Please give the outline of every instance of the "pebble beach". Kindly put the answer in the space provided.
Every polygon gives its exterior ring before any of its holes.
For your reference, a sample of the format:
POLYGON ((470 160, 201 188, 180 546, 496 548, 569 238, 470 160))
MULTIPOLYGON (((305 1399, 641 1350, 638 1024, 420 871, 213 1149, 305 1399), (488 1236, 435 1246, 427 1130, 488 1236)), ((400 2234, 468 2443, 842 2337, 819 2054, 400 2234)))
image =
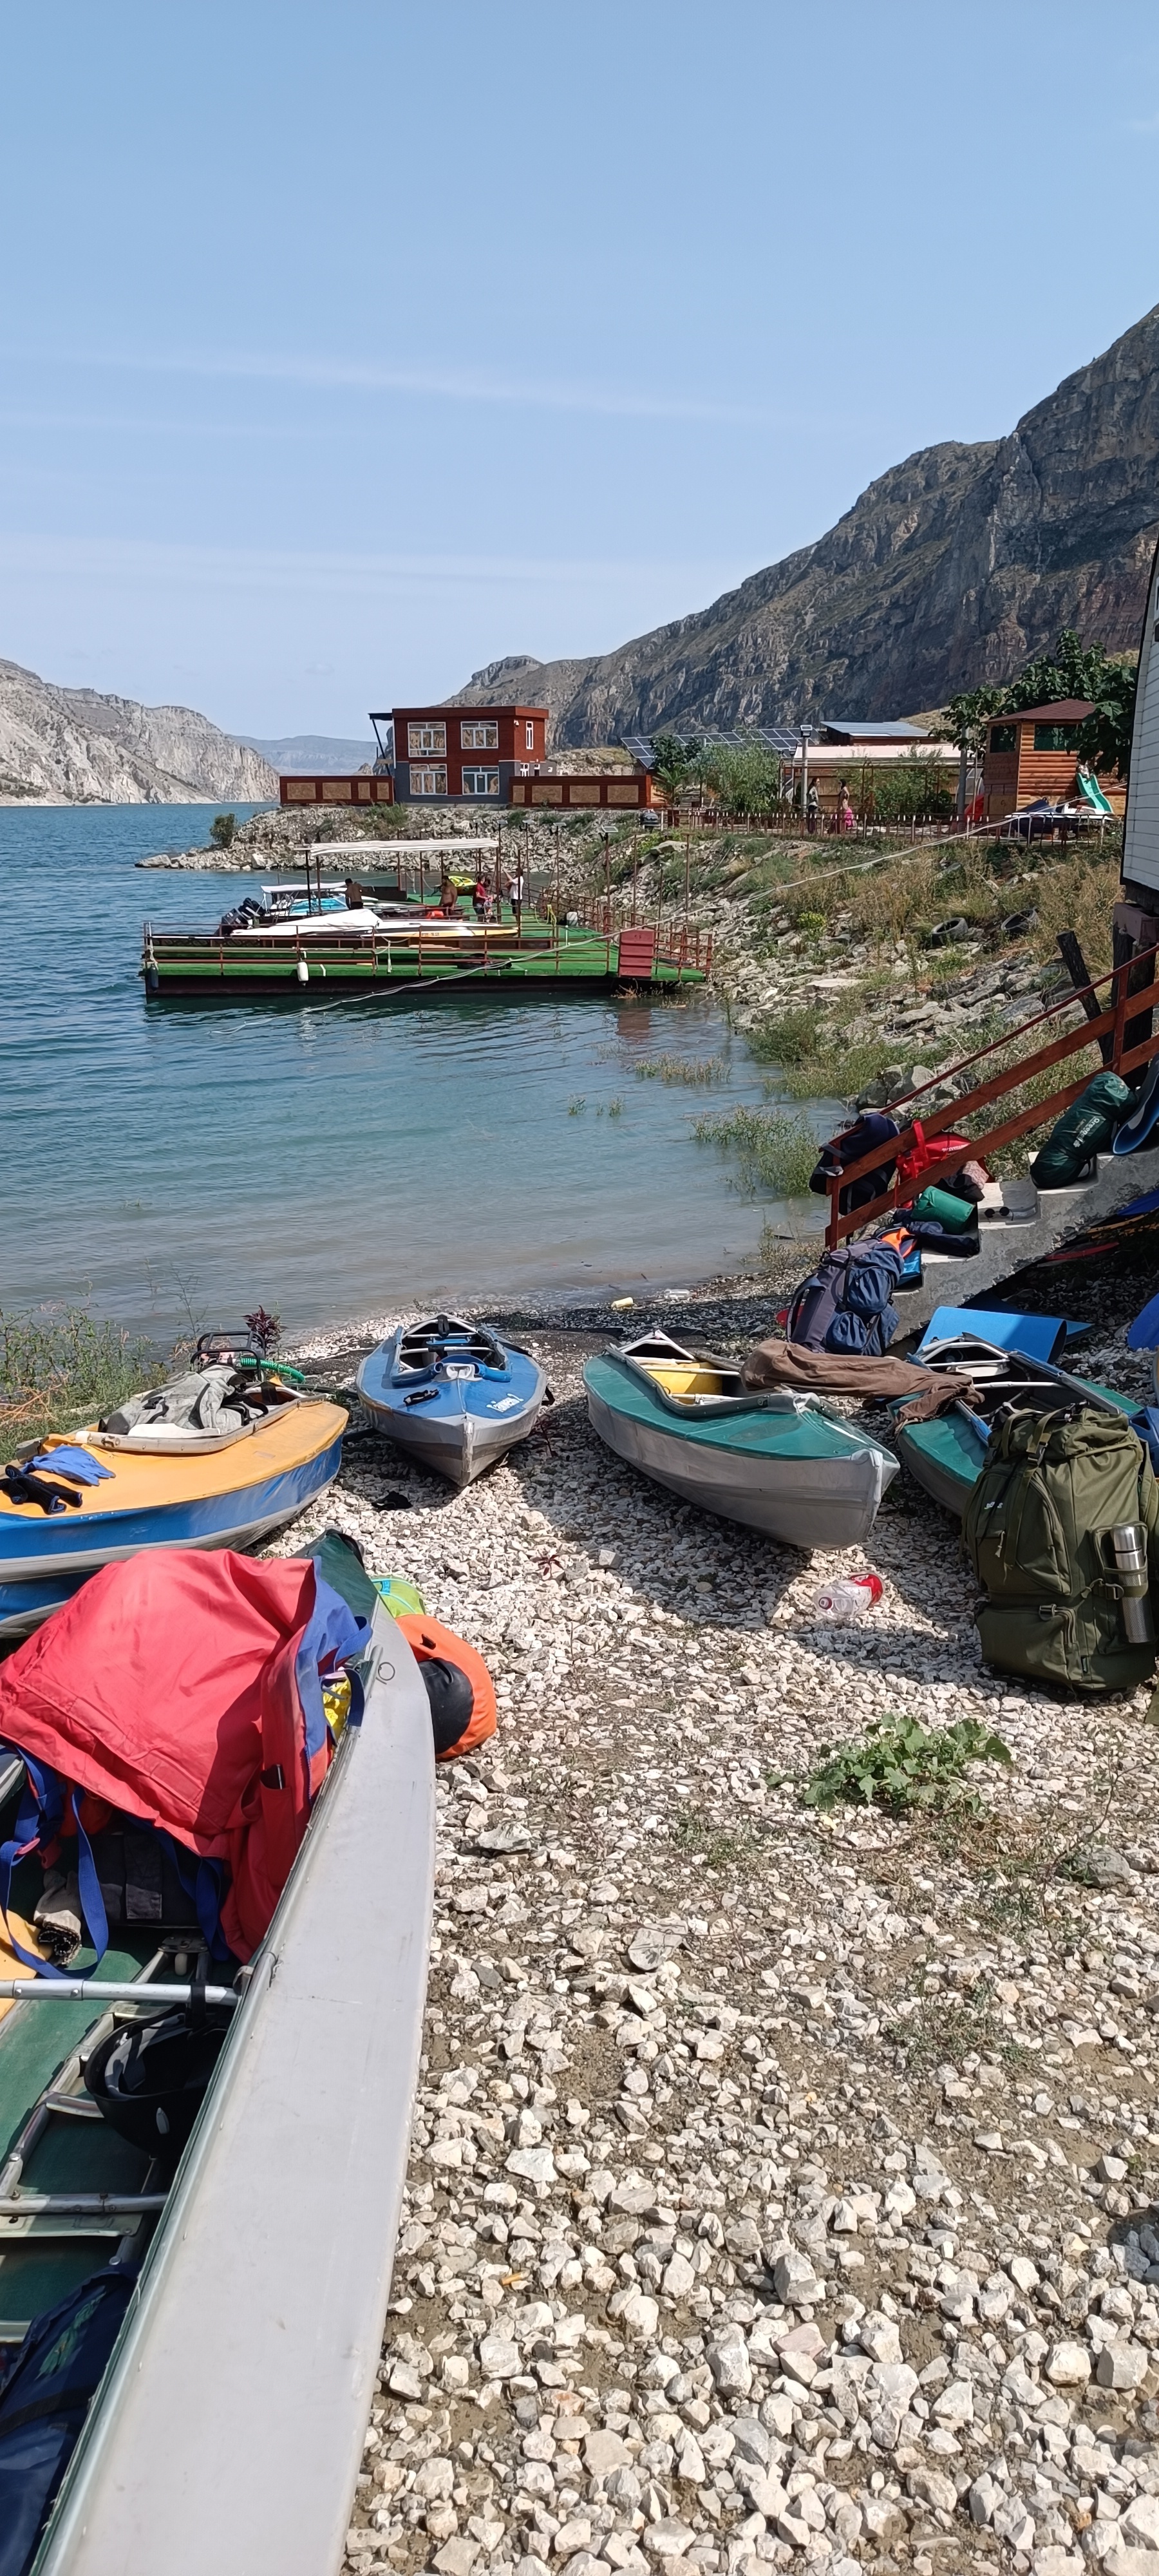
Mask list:
MULTIPOLYGON (((279 1543, 289 1551, 329 1522, 356 1537, 370 1566, 415 1581, 431 1613, 478 1646, 496 1679, 500 1728, 477 1756, 440 1766, 438 1864, 425 2047, 386 2341, 347 2546, 350 2571, 515 2576, 717 2576, 767 2568, 995 2570, 1149 2576, 1159 2567, 1159 2033, 1159 1765, 1146 1694, 1088 1705, 1013 1684, 980 1664, 956 1526, 898 1477, 865 1553, 807 1557, 687 1509, 619 1464, 588 1428, 581 1365, 621 1317, 543 1312, 520 1321, 556 1394, 534 1436, 474 1487, 455 1495, 355 1421, 340 1482, 279 1543), (806 1806, 802 1788, 825 1751, 893 1712, 939 1728, 971 1716, 1001 1736, 1013 1761, 976 1766, 973 1804, 930 1817, 806 1806), (814 1606, 825 1578, 867 1566, 883 1577, 883 1598, 864 1622, 827 1625, 814 1606)), ((735 1349, 770 1329, 773 1301, 756 1283, 724 1283, 657 1312, 680 1332, 735 1349)), ((1103 1296, 1087 1373, 1134 1385, 1121 1327, 1142 1300, 1130 1282, 1103 1296)), ((301 1356, 348 1384, 359 1350, 340 1335, 301 1356)))

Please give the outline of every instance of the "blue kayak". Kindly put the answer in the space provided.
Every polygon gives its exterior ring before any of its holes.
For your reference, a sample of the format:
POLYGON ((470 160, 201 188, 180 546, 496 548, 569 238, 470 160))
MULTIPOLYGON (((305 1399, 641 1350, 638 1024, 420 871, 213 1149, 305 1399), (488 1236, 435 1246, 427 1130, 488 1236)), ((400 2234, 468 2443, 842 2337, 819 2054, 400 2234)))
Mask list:
POLYGON ((461 1489, 531 1432, 547 1392, 545 1373, 520 1347, 501 1341, 486 1328, 441 1315, 431 1320, 403 1327, 376 1347, 358 1369, 357 1388, 366 1409, 382 1430, 424 1464, 461 1489))

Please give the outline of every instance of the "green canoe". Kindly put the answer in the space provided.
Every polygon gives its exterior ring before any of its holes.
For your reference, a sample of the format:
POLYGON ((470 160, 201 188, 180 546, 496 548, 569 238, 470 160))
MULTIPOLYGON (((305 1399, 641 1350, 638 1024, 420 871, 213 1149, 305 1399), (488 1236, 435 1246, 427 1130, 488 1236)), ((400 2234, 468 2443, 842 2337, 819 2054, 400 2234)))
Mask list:
POLYGON ((734 1362, 691 1352, 661 1331, 589 1359, 583 1371, 590 1418, 599 1437, 618 1455, 690 1504, 759 1530, 798 1549, 843 1549, 865 1541, 898 1463, 889 1450, 820 1405, 815 1397, 747 1391, 734 1362))

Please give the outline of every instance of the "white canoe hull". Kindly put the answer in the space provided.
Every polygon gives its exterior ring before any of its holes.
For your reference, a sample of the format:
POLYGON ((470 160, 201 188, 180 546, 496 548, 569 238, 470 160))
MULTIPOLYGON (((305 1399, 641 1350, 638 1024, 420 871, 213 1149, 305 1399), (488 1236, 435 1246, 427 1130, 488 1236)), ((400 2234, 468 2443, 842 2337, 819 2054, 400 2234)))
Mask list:
POLYGON ((252 2576, 336 2576, 342 2559, 379 2359, 407 2158, 424 2007, 434 1863, 434 1767, 429 1701, 406 1640, 385 1611, 373 1623, 377 1664, 361 1727, 347 1729, 249 1984, 145 2265, 108 2377, 79 2444, 37 2566, 41 2576, 199 2576, 215 2567, 252 2576))
POLYGON ((898 1470, 897 1461, 877 1446, 851 1449, 849 1455, 809 1459, 737 1454, 688 1441, 677 1426, 670 1431, 612 1408, 589 1386, 587 1390, 590 1419, 601 1440, 632 1466, 697 1508, 752 1528, 799 1550, 838 1550, 862 1544, 872 1530, 884 1492, 898 1470))

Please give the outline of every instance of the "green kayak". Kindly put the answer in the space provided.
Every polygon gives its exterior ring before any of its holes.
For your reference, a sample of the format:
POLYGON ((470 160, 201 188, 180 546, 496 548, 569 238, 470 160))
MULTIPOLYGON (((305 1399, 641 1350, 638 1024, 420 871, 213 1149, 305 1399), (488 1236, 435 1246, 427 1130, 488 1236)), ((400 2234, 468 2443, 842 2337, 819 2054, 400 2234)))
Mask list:
POLYGON ((650 1478, 699 1508, 759 1530, 797 1549, 839 1550, 865 1542, 898 1463, 890 1451, 810 1397, 747 1390, 733 1361, 691 1352, 661 1331, 589 1359, 583 1371, 590 1418, 605 1445, 650 1478))
POLYGON ((960 1518, 985 1461, 990 1421, 1005 1406, 1038 1412, 1078 1400, 1127 1415, 1137 1410, 1137 1399, 1125 1397, 1106 1387, 1084 1381, 1051 1364, 966 1334, 939 1345, 937 1359, 928 1363, 939 1373, 958 1373, 970 1378, 979 1399, 975 1408, 959 1402, 930 1422, 898 1424, 895 1435, 900 1460, 919 1485, 941 1506, 960 1518))

